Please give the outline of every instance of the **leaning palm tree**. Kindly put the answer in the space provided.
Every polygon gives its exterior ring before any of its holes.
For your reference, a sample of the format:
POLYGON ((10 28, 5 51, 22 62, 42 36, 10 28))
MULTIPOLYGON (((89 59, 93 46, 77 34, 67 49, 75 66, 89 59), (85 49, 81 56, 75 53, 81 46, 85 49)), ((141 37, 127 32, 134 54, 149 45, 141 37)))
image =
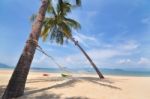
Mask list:
POLYGON ((53 9, 51 14, 45 18, 43 28, 43 32, 42 30, 41 37, 42 37, 44 41, 45 41, 49 36, 52 41, 55 40, 57 40, 55 41, 61 44, 63 44, 64 38, 64 37, 71 40, 72 41, 73 41, 76 46, 82 51, 85 56, 89 61, 97 73, 100 79, 104 78, 104 77, 92 60, 89 56, 79 44, 78 41, 75 40, 72 35, 72 29, 80 29, 80 24, 76 21, 70 18, 67 18, 67 14, 71 11, 72 5, 67 1, 59 0, 59 2, 56 8, 57 9, 51 8, 53 9))
POLYGON ((10 80, 4 93, 2 97, 2 99, 10 99, 21 96, 23 95, 26 81, 28 73, 29 73, 30 66, 34 56, 36 48, 40 35, 43 23, 44 17, 45 19, 45 14, 47 10, 48 6, 50 9, 51 4, 51 0, 42 0, 42 4, 39 10, 38 14, 32 27, 32 30, 27 41, 23 51, 21 55, 17 65, 12 75, 10 80))
MULTIPOLYGON (((43 23, 45 16, 47 10, 47 12, 51 12, 53 11, 52 6, 52 0, 41 0, 42 2, 42 4, 39 10, 38 15, 37 15, 33 25, 32 28, 32 30, 27 41, 26 40, 26 44, 22 53, 19 60, 17 65, 11 77, 11 79, 10 79, 6 89, 2 97, 2 99, 10 99, 18 97, 23 95, 25 87, 26 80, 28 75, 33 58, 36 50, 37 44, 38 46, 38 41, 41 33, 42 25, 43 27, 43 23)), ((79 4, 80 4, 80 0, 76 0, 76 3, 79 4)), ((61 36, 61 34, 59 35, 57 35, 57 37, 61 36)))
POLYGON ((73 41, 76 46, 82 51, 80 52, 84 52, 83 53, 87 59, 88 59, 90 63, 93 67, 98 75, 100 79, 104 79, 104 77, 95 64, 89 56, 79 44, 78 41, 77 41, 72 37, 70 37, 71 41, 73 41))

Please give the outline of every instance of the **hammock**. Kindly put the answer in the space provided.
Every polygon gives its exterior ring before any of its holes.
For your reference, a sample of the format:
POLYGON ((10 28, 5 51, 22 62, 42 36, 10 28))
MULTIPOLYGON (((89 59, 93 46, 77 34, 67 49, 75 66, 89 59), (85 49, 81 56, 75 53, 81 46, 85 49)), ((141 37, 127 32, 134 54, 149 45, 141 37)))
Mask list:
POLYGON ((67 73, 72 73, 70 71, 66 70, 63 66, 56 62, 56 60, 51 56, 44 51, 40 45, 39 47, 37 40, 33 39, 29 39, 29 41, 28 39, 26 43, 31 43, 35 44, 37 48, 36 49, 45 55, 53 61, 59 68, 62 72, 61 75, 63 77, 71 77, 73 76, 67 73))
POLYGON ((38 45, 37 48, 37 50, 44 54, 45 55, 53 61, 58 67, 62 72, 61 75, 63 77, 71 77, 73 75, 67 74, 71 72, 67 70, 63 67, 63 66, 56 62, 56 60, 51 56, 44 51, 41 46, 38 45))

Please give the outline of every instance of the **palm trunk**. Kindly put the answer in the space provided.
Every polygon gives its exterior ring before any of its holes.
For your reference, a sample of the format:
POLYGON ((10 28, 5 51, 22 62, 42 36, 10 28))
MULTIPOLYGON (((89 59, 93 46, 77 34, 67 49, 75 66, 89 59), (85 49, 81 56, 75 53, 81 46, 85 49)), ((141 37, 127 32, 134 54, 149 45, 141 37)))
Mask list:
POLYGON ((45 14, 48 6, 48 0, 42 0, 42 4, 39 10, 39 12, 33 25, 32 30, 29 36, 29 39, 28 39, 22 54, 21 55, 21 56, 15 69, 13 73, 6 89, 3 95, 2 99, 10 99, 18 97, 23 95, 24 93, 25 85, 28 73, 29 73, 30 66, 32 62, 36 49, 36 42, 34 42, 39 40, 37 39, 39 39, 42 27, 44 18, 45 18, 45 14))
POLYGON ((74 38, 70 38, 71 40, 72 41, 73 41, 76 46, 82 51, 85 56, 89 61, 90 63, 93 67, 97 73, 100 79, 104 79, 104 77, 97 67, 92 60, 88 55, 78 43, 79 42, 74 39, 74 38))

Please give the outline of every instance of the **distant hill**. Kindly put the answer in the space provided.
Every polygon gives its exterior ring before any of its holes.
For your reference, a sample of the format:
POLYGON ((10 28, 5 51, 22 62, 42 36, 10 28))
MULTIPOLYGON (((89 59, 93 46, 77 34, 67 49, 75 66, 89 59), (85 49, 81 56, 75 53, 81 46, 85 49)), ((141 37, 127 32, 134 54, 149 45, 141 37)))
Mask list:
POLYGON ((1 63, 0 63, 0 68, 9 68, 11 67, 5 64, 1 63))

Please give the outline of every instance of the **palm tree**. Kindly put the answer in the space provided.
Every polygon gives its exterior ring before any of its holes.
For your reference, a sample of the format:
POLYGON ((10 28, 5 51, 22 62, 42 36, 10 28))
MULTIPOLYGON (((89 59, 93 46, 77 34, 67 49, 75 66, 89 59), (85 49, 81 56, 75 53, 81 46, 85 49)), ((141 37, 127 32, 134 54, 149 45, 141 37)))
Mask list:
MULTIPOLYGON (((57 43, 63 44, 64 38, 71 39, 69 40, 73 41, 76 46, 82 51, 85 56, 89 61, 97 73, 100 79, 103 79, 104 77, 92 60, 79 44, 73 37, 72 34, 72 29, 80 29, 80 24, 76 21, 72 19, 66 17, 69 11, 70 13, 72 6, 68 1, 59 0, 59 2, 56 9, 52 8, 53 10, 52 9, 52 14, 50 14, 50 16, 45 18, 43 27, 43 31, 42 31, 41 35, 44 41, 50 36, 51 41, 56 40, 57 43)), ((79 2, 78 2, 79 4, 81 3, 79 2)))
MULTIPOLYGON (((53 0, 42 0, 42 4, 39 10, 38 15, 37 15, 33 25, 32 28, 32 30, 27 41, 23 51, 18 62, 16 67, 6 88, 4 93, 2 97, 2 99, 10 99, 18 97, 23 95, 25 87, 25 85, 28 73, 29 73, 30 67, 35 53, 38 42, 40 35, 43 24, 43 23, 45 16, 47 10, 47 12, 51 12, 53 11, 51 1, 53 0)), ((79 6, 80 3, 80 0, 76 0, 76 2, 79 6)), ((57 36, 59 36, 58 34, 57 36)))
POLYGON ((104 79, 104 77, 95 64, 89 56, 79 44, 78 41, 77 41, 72 37, 70 37, 71 41, 73 41, 76 46, 78 47, 88 60, 95 70, 98 75, 100 79, 104 79))
POLYGON ((28 73, 29 73, 30 66, 32 62, 35 52, 36 48, 40 35, 43 23, 44 17, 45 19, 45 14, 47 10, 48 6, 50 9, 51 4, 51 0, 42 0, 42 4, 39 10, 38 14, 34 23, 32 27, 32 30, 27 41, 23 51, 20 58, 14 71, 9 82, 5 91, 3 95, 2 99, 10 99, 21 96, 23 95, 26 81, 28 73))

